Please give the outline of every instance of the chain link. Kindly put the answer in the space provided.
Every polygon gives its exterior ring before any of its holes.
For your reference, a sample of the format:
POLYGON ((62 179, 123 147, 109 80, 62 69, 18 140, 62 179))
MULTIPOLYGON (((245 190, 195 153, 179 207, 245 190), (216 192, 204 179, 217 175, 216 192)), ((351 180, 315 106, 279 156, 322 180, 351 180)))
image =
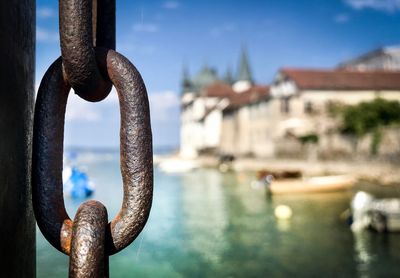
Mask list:
POLYGON ((115 0, 59 0, 60 17, 59 20, 61 49, 63 64, 64 75, 77 94, 84 99, 90 101, 99 101, 105 98, 109 93, 111 89, 111 85, 106 73, 99 71, 96 61, 94 46, 110 49, 115 49, 115 0))
POLYGON ((100 203, 96 201, 87 201, 81 205, 77 211, 74 221, 72 236, 73 239, 71 247, 70 261, 69 270, 70 276, 78 278, 105 277, 109 277, 108 268, 105 263, 108 258, 105 254, 104 242, 106 233, 107 217, 107 212, 105 207, 100 203))
POLYGON ((60 0, 60 30, 62 54, 49 68, 41 81, 35 106, 32 166, 32 189, 34 210, 38 225, 45 238, 58 250, 70 256, 70 277, 108 277, 108 256, 115 254, 130 244, 138 235, 146 224, 151 209, 153 185, 152 139, 148 98, 145 86, 140 73, 125 57, 110 48, 115 48, 115 0, 82 1, 74 0, 60 0), (83 98, 89 101, 98 101, 107 96, 111 84, 115 86, 119 99, 121 116, 120 137, 120 162, 124 193, 121 208, 116 217, 108 224, 106 208, 99 202, 89 201, 82 204, 72 222, 66 211, 64 203, 62 178, 64 125, 67 101, 71 86, 83 98), (95 42, 92 35, 94 30, 85 17, 89 8, 95 10, 97 15, 92 21, 96 27, 95 42), (81 70, 88 74, 81 77, 77 73, 81 70), (77 22, 72 22, 66 18, 74 18, 77 22), (77 16, 73 11, 80 11, 77 16), (73 47, 75 39, 78 43, 73 47), (114 21, 114 25, 107 24, 114 21))

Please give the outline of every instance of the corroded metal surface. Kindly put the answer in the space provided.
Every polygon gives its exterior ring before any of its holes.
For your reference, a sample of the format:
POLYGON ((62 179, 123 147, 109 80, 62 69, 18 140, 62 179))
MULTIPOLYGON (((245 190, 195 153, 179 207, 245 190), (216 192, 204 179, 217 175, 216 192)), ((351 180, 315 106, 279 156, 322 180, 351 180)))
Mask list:
POLYGON ((115 50, 116 46, 116 0, 93 0, 93 6, 96 6, 96 15, 93 15, 93 23, 92 25, 94 29, 93 41, 93 45, 99 47, 115 50))
POLYGON ((70 277, 83 278, 87 278, 108 277, 108 268, 105 267, 105 262, 106 258, 104 249, 105 245, 105 234, 107 222, 107 212, 105 207, 100 203, 96 201, 87 201, 80 206, 74 219, 69 269, 69 273, 70 277))
MULTIPOLYGON (((119 97, 121 116, 120 141, 121 164, 124 192, 122 207, 117 216, 108 225, 106 232, 106 255, 111 255, 121 250, 132 242, 143 228, 148 218, 152 201, 153 179, 152 144, 148 98, 144 83, 138 71, 126 58, 112 50, 97 50, 96 58, 99 65, 105 71, 116 88, 119 97)), ((65 110, 70 87, 63 77, 60 57, 53 64, 46 73, 40 85, 35 110, 33 142, 32 180, 34 209, 39 228, 50 243, 56 248, 66 254, 70 255, 73 223, 68 216, 64 205, 62 183, 63 138, 65 110)))
POLYGON ((51 65, 40 84, 35 110, 33 141, 32 173, 33 205, 39 228, 48 241, 57 249, 70 256, 70 277, 108 277, 108 256, 118 252, 131 243, 142 230, 148 218, 152 202, 153 180, 152 139, 148 98, 144 83, 138 71, 126 58, 112 50, 115 46, 115 0, 60 0, 60 33, 62 56, 51 65), (69 217, 64 206, 62 176, 64 127, 65 113, 69 93, 72 86, 77 94, 87 101, 99 101, 105 98, 111 90, 111 83, 115 86, 119 97, 121 122, 120 135, 121 170, 124 192, 122 205, 119 214, 107 225, 107 211, 101 203, 94 201, 85 202, 78 210, 73 222, 69 217))
POLYGON ((99 71, 96 63, 95 52, 93 46, 104 47, 110 49, 115 49, 115 0, 60 0, 60 35, 61 51, 63 59, 63 68, 66 78, 79 96, 89 101, 99 101, 105 98, 109 93, 111 89, 111 85, 107 77, 106 73, 99 71), (92 8, 94 6, 96 15, 92 15, 92 8), (92 36, 94 32, 97 36, 92 36))
POLYGON ((42 80, 40 85, 35 107, 33 142, 32 169, 32 189, 34 209, 37 223, 43 234, 52 245, 65 253, 69 254, 72 223, 67 214, 64 206, 62 182, 63 152, 63 143, 65 111, 67 99, 70 88, 68 84, 64 81, 62 73, 61 58, 59 58, 50 67, 42 80), (60 233, 64 224, 64 233, 60 233), (67 240, 68 244, 64 244, 67 240))
POLYGON ((152 139, 148 98, 145 86, 140 74, 132 64, 126 58, 110 49, 106 54, 107 70, 110 79, 116 88, 119 98, 121 114, 120 145, 120 158, 121 170, 124 187, 123 204, 121 210, 111 223, 110 228, 112 241, 107 239, 107 254, 111 255, 121 250, 131 243, 137 236, 143 228, 147 220, 151 206, 152 201, 153 181, 153 170, 152 139))

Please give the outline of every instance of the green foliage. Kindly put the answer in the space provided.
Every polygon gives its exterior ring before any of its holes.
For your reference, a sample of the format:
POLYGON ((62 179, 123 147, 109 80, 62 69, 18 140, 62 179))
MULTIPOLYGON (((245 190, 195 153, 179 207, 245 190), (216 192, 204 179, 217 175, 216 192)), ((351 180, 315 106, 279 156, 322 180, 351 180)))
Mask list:
POLYGON ((396 123, 400 123, 400 103, 396 101, 390 101, 378 98, 370 102, 363 102, 357 105, 345 107, 342 111, 342 119, 343 121, 342 132, 348 134, 354 135, 359 138, 370 132, 376 132, 381 127, 396 123))
POLYGON ((371 150, 371 154, 376 155, 378 151, 382 136, 381 132, 381 128, 392 124, 400 123, 400 103, 397 101, 391 101, 379 98, 378 98, 370 102, 363 102, 354 106, 347 106, 340 110, 343 122, 341 131, 346 134, 355 135, 358 139, 368 133, 372 133, 371 150))
POLYGON ((346 106, 342 103, 338 101, 329 101, 326 105, 326 109, 330 117, 335 117, 340 116, 346 106))
POLYGON ((378 151, 382 136, 380 129, 377 129, 373 131, 372 135, 371 150, 371 154, 375 155, 378 154, 378 151))
POLYGON ((318 143, 319 139, 318 135, 316 134, 309 134, 302 136, 298 137, 298 139, 302 144, 309 143, 316 143, 314 144, 318 143))

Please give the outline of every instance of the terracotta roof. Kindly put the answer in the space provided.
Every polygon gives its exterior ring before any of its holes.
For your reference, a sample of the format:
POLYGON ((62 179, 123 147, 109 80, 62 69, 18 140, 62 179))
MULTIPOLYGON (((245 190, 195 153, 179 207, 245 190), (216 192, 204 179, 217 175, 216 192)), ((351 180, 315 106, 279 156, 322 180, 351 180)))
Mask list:
POLYGON ((253 103, 260 101, 269 97, 269 88, 270 87, 266 86, 257 85, 252 87, 246 91, 245 91, 241 93, 235 93, 235 95, 230 98, 230 103, 227 109, 232 109, 236 108, 253 103))
MULTIPOLYGON (((241 93, 237 93, 233 90, 231 86, 227 84, 220 81, 218 81, 208 86, 201 92, 202 96, 210 97, 227 98, 229 101, 229 105, 226 107, 232 109, 245 105, 256 102, 269 97, 269 86, 259 85, 253 86, 249 89, 241 93)), ((208 109, 212 111, 215 107, 208 109)), ((210 113, 210 111, 207 111, 206 115, 210 113)))
POLYGON ((320 89, 331 90, 400 90, 400 71, 361 71, 337 69, 333 70, 293 69, 286 68, 279 71, 285 76, 293 80, 299 89, 305 89, 316 90, 320 89))
POLYGON ((228 97, 228 98, 235 94, 235 93, 230 85, 224 83, 219 81, 217 81, 210 85, 204 88, 204 89, 201 94, 204 96, 211 97, 216 97, 223 98, 228 97))

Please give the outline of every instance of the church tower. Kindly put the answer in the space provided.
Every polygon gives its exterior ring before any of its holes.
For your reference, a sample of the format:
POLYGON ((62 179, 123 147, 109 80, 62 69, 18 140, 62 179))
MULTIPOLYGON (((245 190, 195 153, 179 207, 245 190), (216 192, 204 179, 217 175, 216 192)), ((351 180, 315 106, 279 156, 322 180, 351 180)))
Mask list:
POLYGON ((240 59, 239 66, 237 74, 236 82, 233 84, 233 88, 235 92, 240 93, 250 89, 253 84, 253 78, 252 76, 248 58, 247 52, 245 48, 243 46, 240 59))
POLYGON ((188 92, 192 92, 193 90, 193 84, 190 78, 189 72, 187 67, 184 64, 182 72, 183 75, 182 78, 182 94, 184 94, 188 92))
POLYGON ((235 82, 232 72, 230 67, 228 67, 224 77, 223 80, 226 84, 231 85, 235 82))

